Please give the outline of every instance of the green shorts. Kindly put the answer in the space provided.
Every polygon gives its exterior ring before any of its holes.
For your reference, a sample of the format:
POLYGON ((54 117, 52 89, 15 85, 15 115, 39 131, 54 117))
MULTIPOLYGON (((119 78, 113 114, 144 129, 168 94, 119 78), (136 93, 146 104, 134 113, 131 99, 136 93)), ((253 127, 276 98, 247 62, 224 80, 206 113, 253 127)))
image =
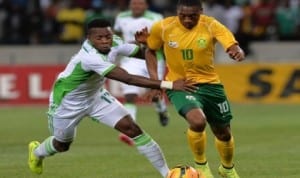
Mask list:
POLYGON ((198 88, 197 92, 193 93, 189 93, 181 91, 169 90, 166 91, 168 97, 170 101, 175 107, 177 111, 181 116, 185 117, 186 113, 192 109, 197 108, 201 108, 205 114, 208 122, 212 125, 225 125, 229 124, 232 117, 230 106, 225 93, 224 88, 222 84, 197 84, 198 88))

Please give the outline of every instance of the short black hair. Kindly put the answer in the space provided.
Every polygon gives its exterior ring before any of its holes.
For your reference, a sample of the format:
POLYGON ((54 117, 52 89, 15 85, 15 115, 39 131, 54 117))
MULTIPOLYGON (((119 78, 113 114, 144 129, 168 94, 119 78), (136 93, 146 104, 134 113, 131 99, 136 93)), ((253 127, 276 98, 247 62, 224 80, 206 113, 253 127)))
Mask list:
POLYGON ((201 0, 178 0, 178 1, 177 5, 180 6, 180 5, 187 6, 197 6, 201 8, 202 8, 202 4, 201 0))
POLYGON ((87 30, 92 29, 90 28, 95 28, 99 27, 100 28, 111 27, 111 25, 110 21, 104 18, 96 18, 94 19, 93 19, 87 23, 87 30))

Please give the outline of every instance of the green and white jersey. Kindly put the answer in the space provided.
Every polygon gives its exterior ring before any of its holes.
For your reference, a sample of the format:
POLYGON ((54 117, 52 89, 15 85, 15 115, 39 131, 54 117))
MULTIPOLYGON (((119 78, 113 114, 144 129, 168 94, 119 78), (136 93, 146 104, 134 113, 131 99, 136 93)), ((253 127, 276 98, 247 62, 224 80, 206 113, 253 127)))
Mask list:
POLYGON ((155 22, 162 19, 163 18, 161 14, 150 11, 145 11, 144 15, 140 17, 136 17, 138 18, 132 16, 132 12, 129 10, 127 11, 126 11, 119 13, 115 21, 114 27, 114 31, 119 32, 121 32, 125 42, 134 42, 135 40, 134 34, 138 31, 146 27, 147 27, 149 30, 152 25, 155 22))
MULTIPOLYGON (((161 14, 160 14, 149 10, 145 11, 144 15, 140 17, 136 17, 138 18, 132 16, 132 12, 129 10, 119 13, 116 18, 114 26, 114 31, 122 33, 122 36, 125 42, 131 42, 131 43, 135 41, 135 33, 140 30, 146 27, 150 30, 153 24, 154 23, 164 18, 161 14)), ((163 58, 162 51, 161 51, 157 53, 158 60, 164 59, 163 58)))
POLYGON ((140 17, 134 17, 133 18, 132 13, 129 9, 128 11, 126 11, 119 13, 115 21, 114 30, 117 32, 121 32, 123 37, 126 42, 133 42, 135 41, 134 36, 135 32, 142 29, 146 27, 149 29, 150 29, 153 23, 162 19, 163 18, 162 15, 155 12, 149 11, 145 11, 144 15, 140 17))
POLYGON ((50 102, 56 105, 60 105, 63 99, 67 99, 70 104, 79 104, 92 98, 99 92, 99 89, 103 87, 105 80, 105 75, 111 71, 111 70, 117 66, 114 63, 115 59, 118 55, 129 56, 134 55, 138 50, 138 46, 134 44, 123 43, 119 37, 115 36, 114 35, 113 46, 110 51, 107 55, 99 53, 99 51, 92 46, 88 40, 85 41, 82 46, 78 53, 74 55, 64 70, 58 76, 54 84, 50 99, 50 102))

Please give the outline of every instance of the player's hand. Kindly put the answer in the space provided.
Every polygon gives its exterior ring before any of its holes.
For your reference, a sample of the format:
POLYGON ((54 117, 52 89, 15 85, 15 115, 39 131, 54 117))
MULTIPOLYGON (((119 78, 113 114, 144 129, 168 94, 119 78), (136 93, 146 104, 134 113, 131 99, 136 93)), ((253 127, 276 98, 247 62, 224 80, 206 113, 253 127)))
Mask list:
POLYGON ((154 100, 159 99, 157 98, 162 98, 162 95, 163 91, 161 90, 156 89, 152 89, 148 91, 141 97, 147 101, 152 102, 154 100))
POLYGON ((236 61, 241 61, 245 59, 245 55, 243 50, 237 45, 234 45, 230 47, 227 51, 228 55, 233 59, 236 61))
POLYGON ((135 39, 137 43, 138 41, 138 43, 146 45, 147 43, 147 39, 149 35, 149 33, 147 27, 146 27, 141 30, 136 32, 135 35, 135 39))
POLYGON ((173 90, 177 90, 191 92, 196 92, 198 88, 199 87, 195 86, 195 83, 191 81, 183 79, 179 79, 175 81, 173 81, 173 90))

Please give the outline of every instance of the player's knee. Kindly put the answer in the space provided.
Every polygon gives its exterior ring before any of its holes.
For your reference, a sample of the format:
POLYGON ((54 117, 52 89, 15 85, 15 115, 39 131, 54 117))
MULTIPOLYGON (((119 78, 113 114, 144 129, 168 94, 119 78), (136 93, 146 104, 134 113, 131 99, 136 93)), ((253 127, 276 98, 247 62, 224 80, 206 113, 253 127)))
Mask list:
POLYGON ((195 131, 201 132, 205 129, 206 125, 206 118, 203 112, 200 112, 196 110, 193 111, 186 114, 186 118, 190 125, 190 128, 195 131))
POLYGON ((160 98, 158 97, 153 97, 152 100, 152 102, 156 103, 159 102, 160 98))
POLYGON ((230 135, 226 134, 220 134, 215 136, 219 139, 217 140, 220 140, 226 142, 230 140, 231 139, 231 135, 229 134, 230 135))
POLYGON ((53 144, 55 148, 58 152, 64 152, 68 151, 72 142, 59 142, 61 141, 54 140, 54 144, 53 144))
POLYGON ((192 130, 200 132, 204 131, 204 130, 206 126, 206 121, 202 119, 194 119, 194 121, 193 119, 191 123, 190 121, 190 126, 192 130))
POLYGON ((141 128, 139 127, 129 115, 127 115, 118 122, 116 124, 114 128, 119 131, 128 136, 132 138, 137 136, 141 134, 142 132, 141 128))
POLYGON ((218 138, 216 139, 227 142, 228 141, 231 139, 231 134, 227 132, 219 132, 214 135, 218 138))
POLYGON ((129 124, 124 128, 124 132, 123 133, 132 138, 137 136, 141 134, 142 132, 142 131, 139 126, 135 123, 131 123, 129 124))
POLYGON ((138 96, 137 94, 126 94, 125 97, 126 102, 133 103, 135 103, 138 96))

